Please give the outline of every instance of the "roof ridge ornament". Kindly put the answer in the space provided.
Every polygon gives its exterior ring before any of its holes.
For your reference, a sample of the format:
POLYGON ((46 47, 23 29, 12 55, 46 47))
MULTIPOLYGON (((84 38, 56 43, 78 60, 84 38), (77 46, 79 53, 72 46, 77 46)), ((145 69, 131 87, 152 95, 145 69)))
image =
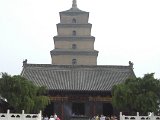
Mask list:
POLYGON ((73 8, 77 8, 77 1, 75 0, 73 0, 72 7, 73 8))
POLYGON ((23 61, 23 68, 27 63, 27 59, 26 59, 24 60, 23 61))
POLYGON ((133 62, 129 61, 129 66, 133 68, 133 64, 134 66, 133 62))

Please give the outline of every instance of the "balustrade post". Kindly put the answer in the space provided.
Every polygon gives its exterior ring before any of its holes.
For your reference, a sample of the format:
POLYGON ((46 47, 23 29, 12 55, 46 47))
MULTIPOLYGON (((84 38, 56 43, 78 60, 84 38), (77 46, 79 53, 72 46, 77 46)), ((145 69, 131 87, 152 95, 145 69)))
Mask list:
POLYGON ((137 112, 136 120, 140 120, 139 112, 137 112))
POLYGON ((122 112, 120 112, 120 120, 123 120, 122 112))
POLYGON ((6 118, 8 120, 10 120, 10 110, 8 108, 6 118))
POLYGON ((38 115, 38 120, 41 120, 42 118, 42 112, 41 109, 38 115))
POLYGON ((21 120, 25 120, 25 117, 24 110, 22 110, 21 120))
POLYGON ((151 112, 150 120, 151 119, 152 120, 156 120, 156 118, 153 112, 151 112))

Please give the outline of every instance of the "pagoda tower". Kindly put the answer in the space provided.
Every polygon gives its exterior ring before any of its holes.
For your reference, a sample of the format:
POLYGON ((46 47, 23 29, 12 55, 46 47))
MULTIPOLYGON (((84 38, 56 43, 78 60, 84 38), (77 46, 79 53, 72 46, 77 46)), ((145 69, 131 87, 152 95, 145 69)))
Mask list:
POLYGON ((50 52, 52 60, 52 64, 57 65, 97 65, 97 61, 98 51, 94 50, 94 45, 95 37, 91 36, 91 32, 92 24, 88 23, 89 16, 89 12, 86 12, 81 10, 77 7, 77 3, 76 0, 73 0, 72 6, 73 7, 68 10, 60 12, 60 23, 57 24, 57 36, 54 36, 54 49, 51 51, 50 52))

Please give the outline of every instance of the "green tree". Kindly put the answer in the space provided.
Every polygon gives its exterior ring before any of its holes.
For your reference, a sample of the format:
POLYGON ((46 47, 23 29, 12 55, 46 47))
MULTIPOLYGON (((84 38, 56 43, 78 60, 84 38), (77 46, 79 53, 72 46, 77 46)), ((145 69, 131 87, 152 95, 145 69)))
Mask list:
POLYGON ((128 79, 123 83, 113 86, 112 91, 112 103, 115 108, 119 111, 127 112, 131 114, 134 114, 135 112, 139 112, 142 114, 146 114, 149 112, 157 112, 159 108, 160 94, 160 82, 159 80, 154 78, 154 74, 152 72, 151 74, 147 74, 142 78, 132 78, 128 79))
POLYGON ((2 73, 2 78, 0 78, 0 95, 5 98, 6 98, 10 106, 13 107, 15 112, 21 112, 21 110, 25 110, 26 113, 35 113, 40 111, 38 110, 43 110, 49 103, 49 98, 45 95, 47 95, 47 91, 45 87, 44 86, 40 87, 36 86, 30 81, 29 81, 23 77, 19 75, 11 76, 6 73, 2 73))

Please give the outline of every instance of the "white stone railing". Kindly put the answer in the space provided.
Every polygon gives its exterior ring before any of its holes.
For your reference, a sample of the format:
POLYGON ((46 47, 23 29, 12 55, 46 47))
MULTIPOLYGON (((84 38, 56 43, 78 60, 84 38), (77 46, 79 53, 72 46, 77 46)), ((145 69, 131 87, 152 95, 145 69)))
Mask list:
POLYGON ((149 114, 151 115, 145 116, 140 116, 138 111, 136 116, 130 116, 122 115, 122 112, 120 112, 120 120, 160 120, 160 116, 154 116, 154 113, 149 114))
POLYGON ((25 114, 23 109, 21 114, 17 113, 10 113, 10 110, 7 110, 7 113, 0 113, 0 120, 41 120, 42 118, 42 114, 41 110, 40 113, 36 114, 25 114))

